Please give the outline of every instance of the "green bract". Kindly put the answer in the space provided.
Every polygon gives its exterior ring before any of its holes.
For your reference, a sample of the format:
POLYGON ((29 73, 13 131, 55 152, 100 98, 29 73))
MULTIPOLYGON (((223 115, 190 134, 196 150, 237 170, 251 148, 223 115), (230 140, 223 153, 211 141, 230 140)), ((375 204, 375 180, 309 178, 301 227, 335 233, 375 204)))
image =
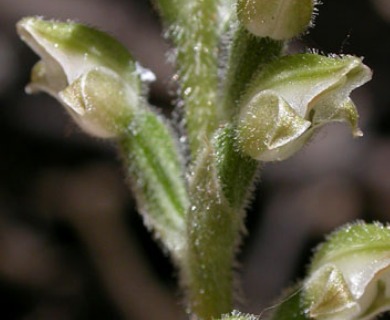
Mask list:
POLYGON ((297 36, 306 30, 310 26, 314 8, 314 4, 313 0, 238 0, 237 7, 237 12, 240 22, 253 34, 260 37, 269 37, 276 40, 286 40, 297 36))
POLYGON ((315 129, 329 122, 342 121, 349 123, 352 128, 354 136, 362 136, 361 131, 357 128, 358 112, 349 97, 352 90, 367 82, 371 77, 371 70, 364 65, 360 59, 352 56, 326 57, 314 54, 299 54, 281 58, 267 65, 254 80, 249 88, 242 98, 240 104, 241 109, 238 124, 239 143, 243 152, 258 160, 267 161, 282 160, 287 158, 299 150, 312 135, 315 129))
POLYGON ((355 319, 364 320, 372 319, 375 315, 390 309, 390 228, 377 224, 355 224, 344 228, 330 236, 327 242, 319 248, 313 259, 309 272, 309 276, 305 282, 303 295, 306 306, 306 312, 309 317, 318 320, 351 320, 355 319))
POLYGON ((17 25, 17 29, 21 37, 42 59, 33 68, 31 82, 27 88, 29 92, 43 91, 48 93, 60 101, 82 129, 93 135, 104 138, 116 136, 122 132, 138 105, 138 97, 141 90, 141 86, 133 59, 124 47, 114 39, 104 33, 77 23, 69 22, 46 21, 36 16, 22 19, 17 25))

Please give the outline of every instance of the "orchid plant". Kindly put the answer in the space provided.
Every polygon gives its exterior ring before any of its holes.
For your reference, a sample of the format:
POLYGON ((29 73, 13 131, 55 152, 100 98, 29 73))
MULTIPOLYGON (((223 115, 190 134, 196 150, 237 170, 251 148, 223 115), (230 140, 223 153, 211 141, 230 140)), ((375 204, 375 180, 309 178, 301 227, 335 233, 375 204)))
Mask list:
MULTIPOLYGON (((358 126, 358 112, 350 97, 351 91, 370 80, 371 72, 360 58, 348 55, 328 56, 312 53, 287 54, 289 41, 299 36, 312 26, 317 4, 312 0, 153 0, 174 48, 179 89, 178 108, 182 117, 180 125, 164 117, 147 100, 148 85, 154 74, 141 66, 121 44, 105 33, 78 23, 47 20, 39 17, 26 17, 17 24, 18 35, 42 58, 33 68, 31 82, 27 87, 28 93, 44 91, 59 101, 82 130, 98 138, 111 139, 117 143, 139 211, 148 227, 175 264, 180 274, 180 284, 186 299, 188 314, 191 319, 251 320, 260 318, 235 311, 235 300, 233 266, 244 229, 245 210, 251 198, 262 162, 285 160, 303 147, 321 126, 331 122, 344 122, 350 125, 353 136, 360 137, 362 133, 358 126)), ((316 252, 306 277, 267 317, 274 320, 312 319, 323 320, 369 319, 390 307, 390 228, 381 225, 360 223, 347 226, 333 233, 316 252)))

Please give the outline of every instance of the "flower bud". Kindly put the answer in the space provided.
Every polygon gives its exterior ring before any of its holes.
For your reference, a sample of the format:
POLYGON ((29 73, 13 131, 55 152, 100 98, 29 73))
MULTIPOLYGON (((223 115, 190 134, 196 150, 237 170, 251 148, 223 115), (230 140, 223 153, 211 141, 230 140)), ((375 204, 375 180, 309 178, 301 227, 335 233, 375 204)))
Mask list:
POLYGON ((46 21, 41 18, 29 17, 21 20, 17 25, 17 30, 22 39, 42 58, 32 69, 31 83, 27 87, 28 92, 43 91, 53 96, 64 105, 66 109, 83 130, 95 136, 103 138, 118 136, 124 129, 138 105, 141 86, 134 61, 125 48, 113 38, 104 33, 77 23, 69 22, 46 21))
POLYGON ((237 12, 240 22, 253 34, 260 37, 269 37, 276 40, 287 40, 299 35, 307 29, 311 23, 314 7, 314 0, 238 0, 237 7, 237 12))
POLYGON ((299 54, 280 58, 267 65, 253 81, 242 98, 240 104, 240 111, 237 129, 240 147, 244 153, 258 160, 265 161, 283 160, 292 155, 301 148, 312 135, 315 129, 329 122, 346 122, 351 125, 354 136, 362 136, 361 132, 357 126, 358 114, 356 109, 349 97, 351 91, 368 81, 371 77, 371 70, 364 65, 360 59, 352 56, 332 57, 326 57, 314 54, 299 54))
POLYGON ((348 226, 334 233, 319 249, 316 253, 310 267, 309 276, 304 283, 303 298, 308 318, 319 320, 351 320, 355 319, 364 320, 372 319, 380 313, 390 309, 390 228, 377 224, 358 224, 348 226))

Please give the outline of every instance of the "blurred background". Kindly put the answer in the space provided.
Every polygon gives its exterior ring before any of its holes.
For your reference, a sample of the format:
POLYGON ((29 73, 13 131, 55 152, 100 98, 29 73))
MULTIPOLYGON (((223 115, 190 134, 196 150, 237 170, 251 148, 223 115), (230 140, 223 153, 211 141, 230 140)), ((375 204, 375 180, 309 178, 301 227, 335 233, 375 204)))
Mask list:
MULTIPOLYGON (((0 0, 0 304, 0 319, 52 319, 65 320, 88 319, 186 319, 181 307, 182 296, 176 285, 177 275, 169 261, 151 239, 136 211, 134 201, 128 191, 114 143, 93 139, 80 132, 59 104, 46 95, 27 96, 24 92, 32 66, 38 59, 16 36, 15 23, 24 16, 39 15, 49 18, 70 19, 96 26, 120 39, 144 66, 154 71, 158 79, 151 87, 151 102, 170 114, 173 68, 165 59, 170 46, 163 40, 161 27, 150 3, 144 0, 0 0)), ((374 70, 374 80, 353 94, 361 116, 361 124, 365 138, 354 140, 346 126, 334 125, 322 130, 307 148, 288 161, 264 165, 261 181, 247 219, 249 234, 245 239, 239 258, 243 299, 238 306, 241 310, 256 313, 273 304, 282 290, 303 276, 313 248, 327 233, 343 224, 361 219, 386 223, 390 218, 390 0, 323 0, 314 30, 292 46, 298 50, 314 48, 322 53, 353 54, 365 57, 365 63, 374 70)))

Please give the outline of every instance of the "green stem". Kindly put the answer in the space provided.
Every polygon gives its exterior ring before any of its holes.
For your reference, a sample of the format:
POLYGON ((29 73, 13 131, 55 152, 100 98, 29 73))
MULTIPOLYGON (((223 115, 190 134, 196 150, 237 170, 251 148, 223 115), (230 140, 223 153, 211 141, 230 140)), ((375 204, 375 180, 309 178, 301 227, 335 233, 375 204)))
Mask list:
POLYGON ((188 290, 188 295, 191 311, 200 319, 207 320, 218 317, 222 314, 230 312, 233 307, 233 285, 232 262, 234 258, 236 243, 236 236, 240 228, 240 224, 235 213, 224 196, 218 178, 214 151, 212 146, 208 145, 203 151, 201 158, 196 164, 195 173, 190 182, 189 191, 192 196, 191 208, 188 214, 188 221, 187 225, 188 231, 188 244, 186 262, 184 270, 184 277, 188 290))
POLYGON ((184 101, 185 111, 185 119, 190 148, 194 156, 198 152, 204 139, 210 136, 213 131, 218 127, 218 119, 216 101, 216 93, 218 86, 218 80, 217 76, 218 70, 217 58, 218 44, 218 39, 215 27, 217 23, 216 18, 217 10, 216 1, 199 1, 192 9, 186 19, 182 24, 177 26, 178 30, 174 30, 178 50, 177 57, 177 61, 179 68, 179 76, 181 80, 181 96, 184 101))
POLYGON ((208 0, 198 1, 188 0, 184 2, 175 0, 158 0, 158 6, 164 19, 168 24, 168 33, 177 51, 177 60, 178 77, 180 85, 180 94, 184 107, 184 119, 188 136, 189 145, 194 159, 201 148, 203 141, 213 133, 218 126, 221 115, 216 102, 218 86, 218 57, 219 35, 222 28, 221 24, 226 22, 219 12, 220 0, 208 0))
POLYGON ((153 229, 156 236, 172 254, 178 260, 182 254, 185 238, 185 216, 189 201, 186 189, 181 158, 171 131, 161 118, 151 111, 135 114, 129 129, 128 134, 121 139, 120 144, 127 168, 129 179, 137 201, 138 209, 143 216, 147 226, 153 229))
POLYGON ((212 141, 204 148, 201 156, 195 166, 193 175, 188 189, 191 196, 191 207, 187 217, 188 238, 187 257, 184 272, 184 276, 188 289, 191 310, 201 319, 213 319, 233 310, 233 298, 234 294, 233 277, 233 270, 234 258, 240 239, 240 234, 243 230, 244 207, 256 174, 258 165, 254 160, 242 155, 235 146, 234 129, 230 126, 218 131, 212 141))
POLYGON ((233 267, 234 257, 243 227, 244 209, 258 166, 255 161, 242 155, 235 144, 235 127, 230 125, 216 133, 215 138, 210 139, 220 123, 231 120, 237 112, 237 103, 248 82, 261 65, 281 54, 282 43, 253 37, 241 28, 236 32, 230 54, 226 81, 222 91, 223 101, 217 101, 218 80, 218 50, 220 34, 225 31, 224 27, 226 22, 220 14, 222 6, 217 0, 188 1, 184 4, 174 0, 159 0, 158 4, 163 17, 170 25, 170 35, 177 50, 178 77, 181 85, 181 95, 184 105, 184 114, 190 149, 194 160, 193 174, 189 182, 189 193, 191 197, 191 206, 187 216, 187 238, 186 255, 181 266, 182 276, 188 291, 188 297, 191 311, 200 319, 206 320, 216 318, 233 310, 233 267))

